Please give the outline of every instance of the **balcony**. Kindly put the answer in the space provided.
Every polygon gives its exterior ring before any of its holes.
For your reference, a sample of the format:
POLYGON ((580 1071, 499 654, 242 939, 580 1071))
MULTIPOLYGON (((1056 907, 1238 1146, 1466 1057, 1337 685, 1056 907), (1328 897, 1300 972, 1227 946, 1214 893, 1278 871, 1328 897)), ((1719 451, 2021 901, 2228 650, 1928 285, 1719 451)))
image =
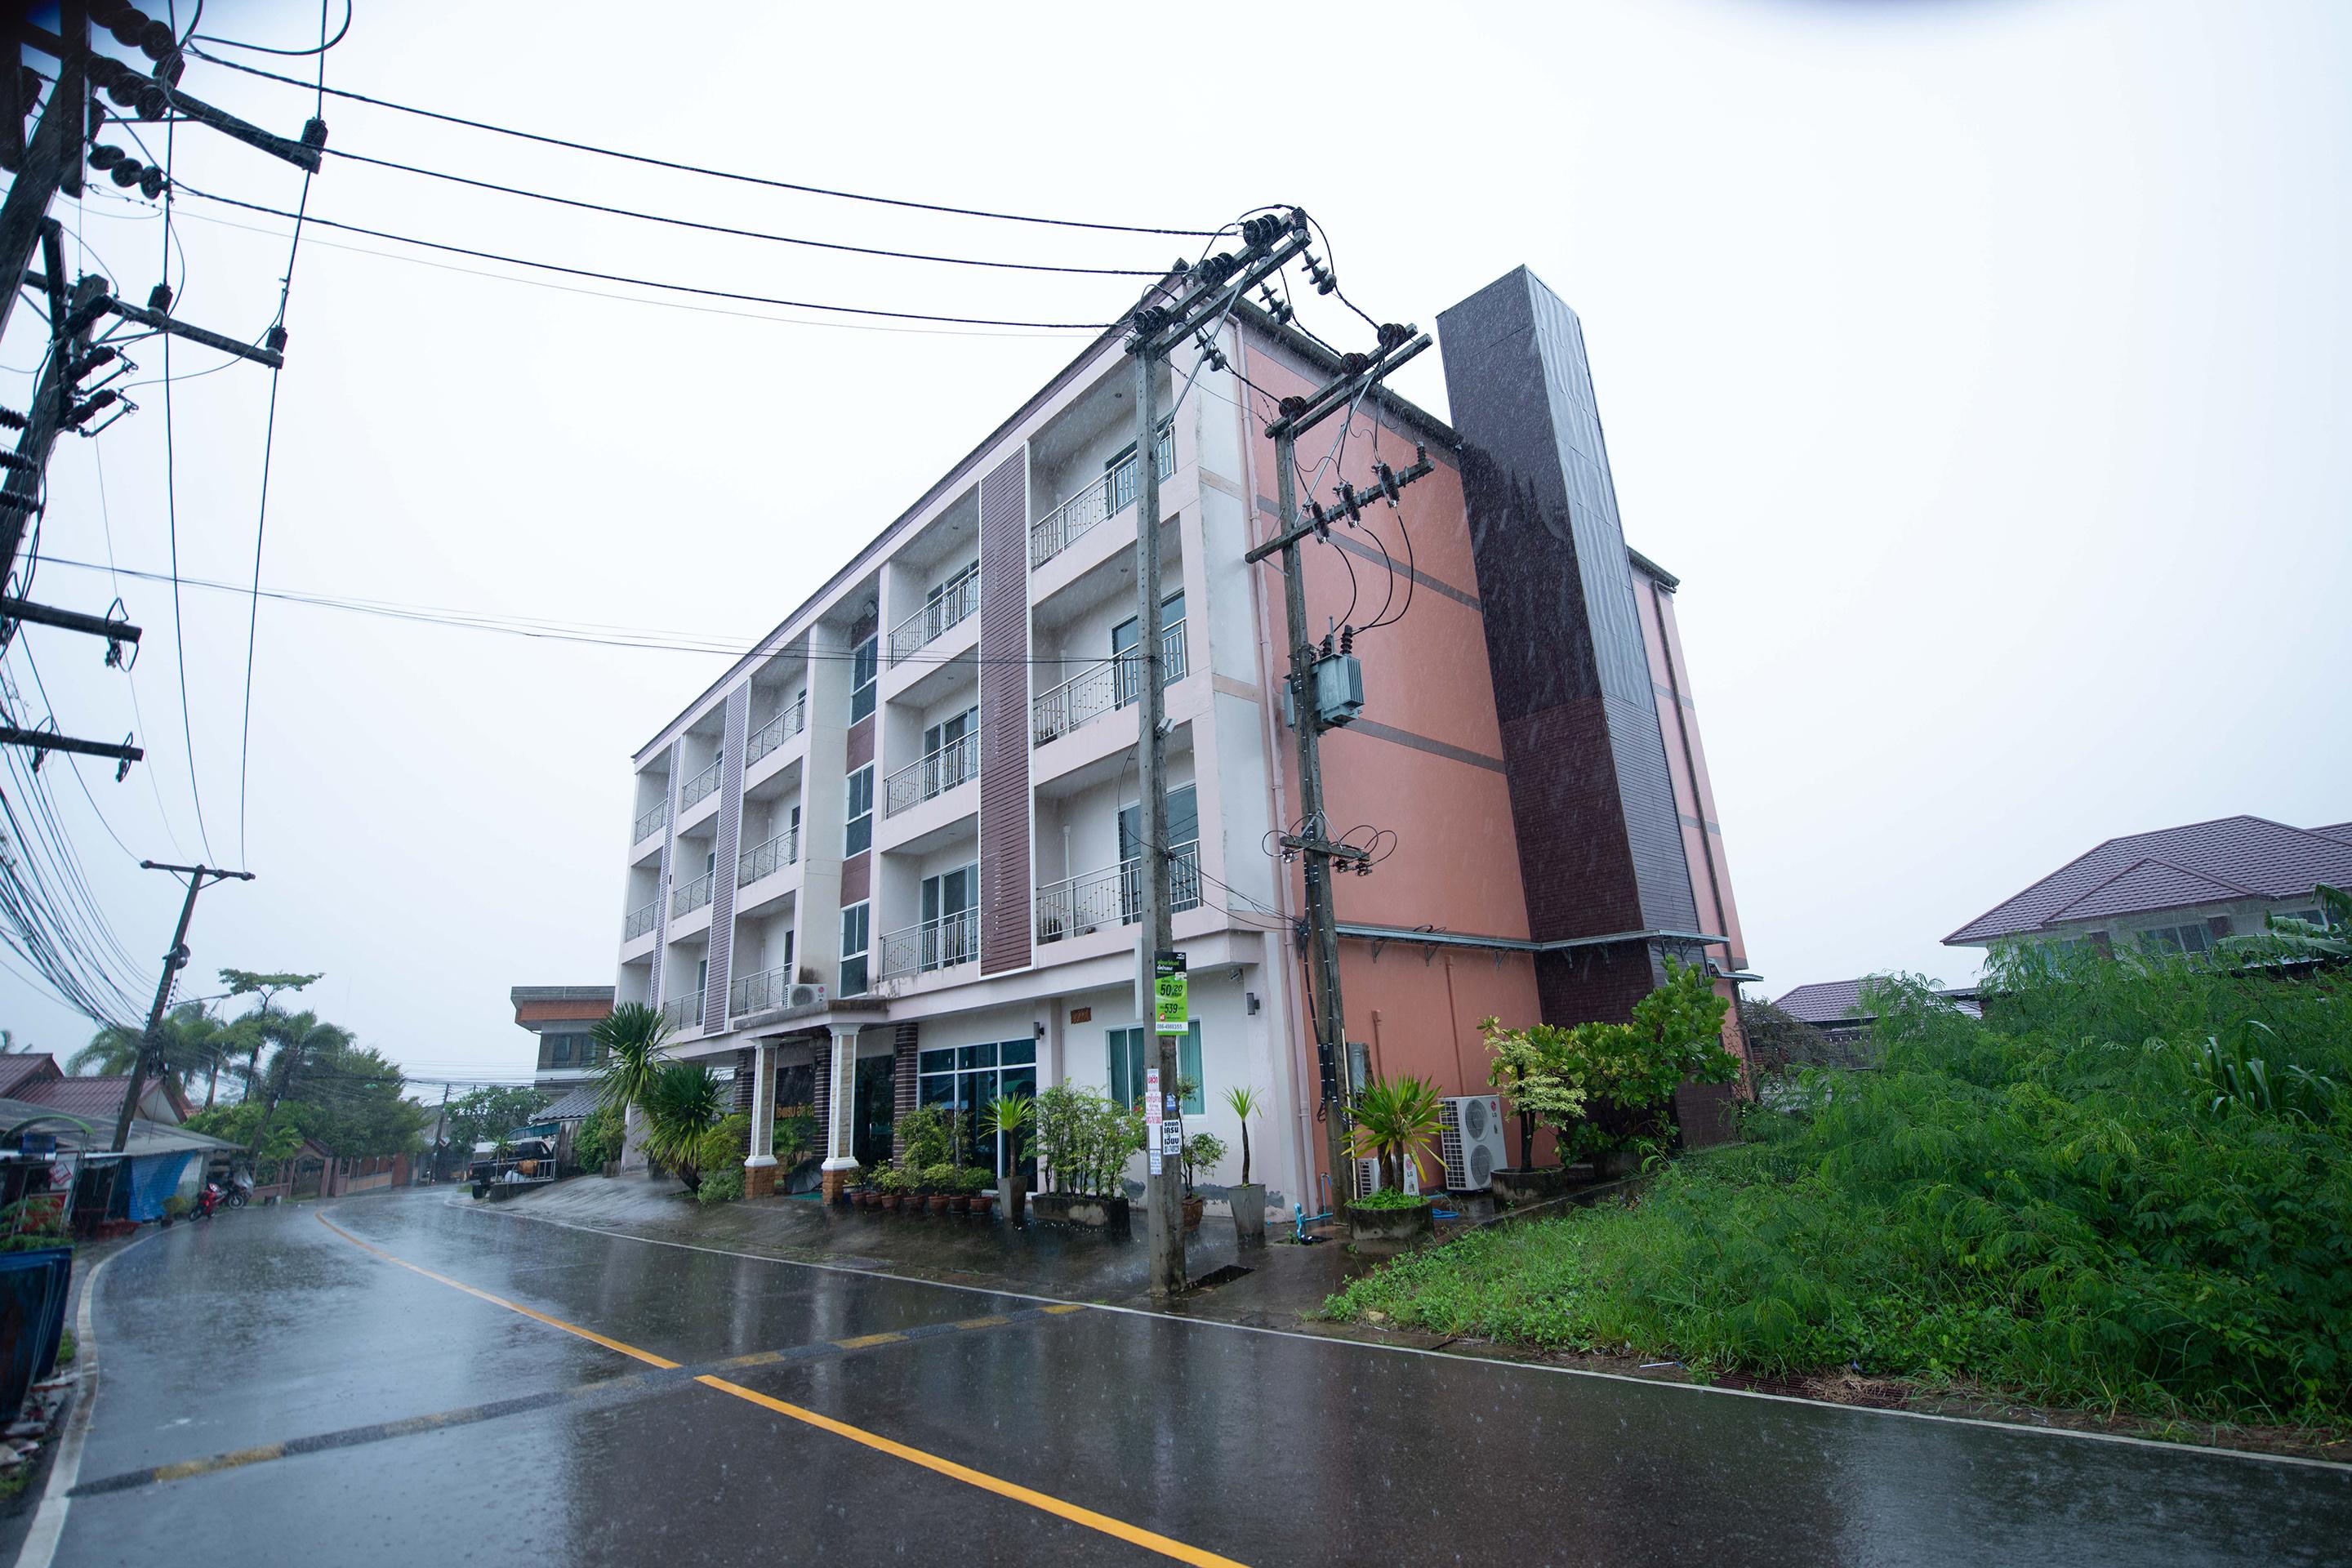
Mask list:
POLYGON ((895 772, 886 780, 885 803, 886 817, 933 798, 979 775, 979 747, 976 734, 947 742, 917 762, 895 772))
POLYGON ((661 1016, 674 1036, 700 1032, 705 994, 698 989, 664 1003, 660 1006, 661 1016))
POLYGON ((747 740, 745 757, 747 769, 805 728, 806 701, 803 696, 752 733, 747 740))
POLYGON ((746 887, 796 861, 799 834, 797 827, 790 827, 739 857, 737 887, 746 887))
POLYGON ((679 798, 679 810, 683 813, 712 794, 718 787, 721 773, 720 762, 715 759, 709 766, 687 780, 681 787, 679 798))
POLYGON ((652 930, 656 922, 659 911, 659 901, 657 898, 655 901, 630 912, 625 918, 624 941, 628 942, 652 930))
POLYGON ((884 936, 880 954, 880 978, 889 980, 939 970, 975 961, 978 956, 977 910, 969 910, 924 922, 884 936))
MULTIPOLYGON (((1131 456, 1032 526, 1030 541, 1032 569, 1044 565, 1076 539, 1134 502, 1137 474, 1135 458, 1131 456)), ((1174 466, 1172 436, 1164 428, 1155 448, 1157 474, 1164 482, 1172 473, 1174 466)))
POLYGON ((730 1017, 741 1017, 789 1005, 794 990, 813 994, 814 1000, 822 1001, 824 988, 814 984, 795 985, 792 966, 780 966, 734 979, 730 988, 730 1017))
POLYGON ((667 817, 667 803, 659 803, 636 818, 633 826, 631 845, 640 843, 661 828, 667 817))
MULTIPOLYGON (((1132 654, 1104 660, 1037 698, 1033 705, 1033 746, 1042 746, 1135 700, 1139 689, 1141 661, 1132 654)), ((1181 679, 1187 673, 1185 620, 1181 618, 1165 625, 1162 631, 1162 687, 1181 679)))
POLYGON ((889 664, 894 667, 977 612, 980 580, 977 562, 955 575, 920 608, 892 628, 888 641, 889 664))
POLYGON ((671 902, 672 919, 679 918, 711 902, 714 890, 714 875, 707 872, 690 881, 678 885, 673 891, 671 902))
MULTIPOLYGON (((1130 858, 1115 867, 1083 874, 1041 888, 1036 894, 1036 941, 1041 946, 1105 926, 1134 923, 1139 919, 1142 866, 1141 858, 1130 858)), ((1197 839, 1172 847, 1170 861, 1171 913, 1180 913, 1198 907, 1201 901, 1201 879, 1197 839)))

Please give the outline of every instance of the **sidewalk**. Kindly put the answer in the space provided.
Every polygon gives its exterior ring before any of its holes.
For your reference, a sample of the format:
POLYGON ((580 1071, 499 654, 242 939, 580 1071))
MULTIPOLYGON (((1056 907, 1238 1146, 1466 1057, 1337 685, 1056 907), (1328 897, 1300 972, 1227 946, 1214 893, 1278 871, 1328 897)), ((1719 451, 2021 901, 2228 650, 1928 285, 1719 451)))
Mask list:
MULTIPOLYGON (((807 1199, 774 1197, 706 1206, 690 1202, 675 1181, 581 1175, 502 1203, 501 1212, 662 1240, 938 1282, 1106 1305, 1150 1307, 1142 1215, 1137 1213, 1133 1237, 1116 1240, 1071 1227, 1034 1224, 1019 1227, 967 1216, 907 1216, 822 1205, 807 1199)), ((1187 1271, 1196 1280, 1234 1265, 1248 1272, 1188 1294, 1168 1310, 1178 1314, 1315 1333, 1332 1330, 1309 1319, 1330 1292, 1381 1260, 1355 1255, 1338 1241, 1308 1246, 1279 1241, 1243 1255, 1228 1217, 1210 1215, 1187 1239, 1187 1271)))

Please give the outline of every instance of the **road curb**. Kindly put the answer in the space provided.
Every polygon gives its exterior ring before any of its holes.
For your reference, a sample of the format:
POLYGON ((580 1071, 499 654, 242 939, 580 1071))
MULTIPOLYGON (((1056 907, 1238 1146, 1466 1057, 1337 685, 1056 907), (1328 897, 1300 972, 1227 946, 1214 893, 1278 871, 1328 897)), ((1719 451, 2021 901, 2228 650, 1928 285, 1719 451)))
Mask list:
POLYGON ((93 1415, 100 1370, 98 1341, 94 1331, 94 1306, 101 1276, 115 1259, 162 1233, 157 1229, 100 1259, 84 1281, 76 1317, 76 1384, 64 1436, 50 1469, 41 1500, 16 1560, 16 1568, 49 1568, 62 1535, 93 1415))

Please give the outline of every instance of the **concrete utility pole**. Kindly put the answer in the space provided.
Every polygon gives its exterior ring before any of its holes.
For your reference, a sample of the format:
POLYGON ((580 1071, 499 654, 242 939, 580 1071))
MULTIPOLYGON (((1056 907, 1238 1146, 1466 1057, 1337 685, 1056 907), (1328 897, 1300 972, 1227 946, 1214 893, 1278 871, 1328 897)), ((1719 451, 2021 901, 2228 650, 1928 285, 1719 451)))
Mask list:
MULTIPOLYGON (((1238 256, 1220 253, 1160 287, 1177 295, 1171 304, 1144 303, 1131 316, 1136 333, 1126 345, 1137 366, 1137 702, 1139 712, 1139 996, 1148 996, 1159 958, 1175 956, 1171 926, 1169 847, 1165 842, 1166 801, 1160 496, 1158 469, 1158 368, 1173 348, 1205 329, 1213 333, 1237 300, 1306 248, 1307 219, 1296 208, 1285 216, 1255 217, 1243 225, 1244 249, 1238 256)), ((1147 1151, 1150 1287, 1154 1299, 1164 1300, 1187 1287, 1181 1207, 1182 1161, 1156 1144, 1147 1151)), ((1179 1037, 1160 1033, 1154 1021, 1152 1037, 1158 1102, 1149 1108, 1148 1123, 1181 1129, 1179 1037)))
POLYGON ((1348 1133, 1344 1015, 1338 960, 1333 861, 1361 867, 1369 860, 1365 850, 1329 840, 1325 813, 1319 734, 1354 718, 1328 716, 1320 698, 1318 668, 1328 653, 1318 654, 1309 631, 1298 545, 1309 535, 1327 535, 1334 520, 1352 522, 1363 501, 1385 497, 1392 501, 1400 489, 1432 470, 1425 454, 1402 473, 1382 469, 1381 486, 1360 494, 1342 483, 1342 505, 1328 513, 1310 498, 1311 518, 1299 521, 1295 480, 1297 437, 1336 412, 1352 418, 1355 406, 1386 375, 1429 346, 1431 339, 1408 328, 1383 327, 1379 354, 1354 357, 1339 376, 1307 396, 1284 399, 1278 418, 1265 431, 1275 444, 1277 483, 1277 535, 1244 556, 1252 564, 1278 553, 1285 584, 1286 623, 1290 649, 1289 684, 1299 761, 1300 831, 1282 836, 1283 847, 1304 857, 1307 938, 1314 1023, 1334 1213, 1353 1194, 1348 1133))
POLYGON ((189 881, 172 946, 164 956, 162 975, 131 1068, 128 1088, 111 1146, 113 1152, 123 1152, 141 1097, 151 1057, 160 1071, 163 1067, 160 1047, 161 1026, 177 972, 186 964, 189 955, 185 941, 197 895, 205 884, 233 879, 251 881, 254 874, 197 866, 184 866, 142 861, 142 868, 165 870, 188 876, 189 881))

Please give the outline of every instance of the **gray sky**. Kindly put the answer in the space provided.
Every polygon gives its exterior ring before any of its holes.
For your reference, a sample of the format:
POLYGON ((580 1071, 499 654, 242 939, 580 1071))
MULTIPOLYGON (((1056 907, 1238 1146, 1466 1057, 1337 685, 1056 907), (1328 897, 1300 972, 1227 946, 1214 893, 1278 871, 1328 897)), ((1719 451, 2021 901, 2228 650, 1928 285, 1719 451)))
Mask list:
MULTIPOLYGON (((2240 811, 2305 825, 2352 816, 2342 695, 2352 563, 2352 380, 2347 379, 2352 9, 2331 4, 1811 4, 1761 0, 1256 11, 1200 34, 1138 113, 1148 38, 1128 14, 1078 6, 1015 26, 992 8, 694 6, 688 26, 631 5, 510 6, 362 0, 329 84, 549 133, 806 183, 1015 212, 1190 228, 1271 200, 1303 203, 1330 228, 1344 286, 1378 315, 1420 321, 1523 261, 1582 314, 1629 541, 1674 572, 1735 888, 1765 992, 1884 968, 1973 973, 1940 936, 2104 837, 2240 811), (1330 107, 1385 60, 1410 73, 1349 122, 1330 107)), ((1076 335, 957 335, 810 324, 803 313, 555 279, 313 226, 295 268, 263 570, 265 587, 749 639, 774 624, 1075 351, 1076 335)), ((635 748, 724 667, 715 657, 522 640, 265 601, 260 613, 242 850, 237 801, 247 601, 184 591, 190 729, 212 859, 259 873, 203 897, 185 994, 222 965, 326 972, 311 1000, 415 1072, 528 1070, 507 987, 612 979, 635 748)), ((1132 284, 851 258, 565 211, 331 158, 310 193, 312 216, 589 268, 753 293, 976 316, 1099 321, 1132 299, 1132 284)), ((1156 268, 1183 244, 925 216, 646 170, 329 100, 336 148, 711 223, 1000 258, 1156 268)), ((126 784, 87 763, 88 787, 132 852, 172 860, 201 855, 166 585, 120 583, 148 638, 131 688, 85 638, 26 633, 65 730, 149 747, 126 784)), ((251 577, 268 373, 238 363, 173 391, 181 571, 239 584, 251 577)), ((59 447, 44 553, 151 569, 168 565, 162 386, 103 437, 59 447)), ((178 313, 242 337, 268 322, 287 255, 280 220, 181 198, 178 313)), ((117 848, 57 762, 50 788, 144 1003, 178 892, 117 848)), ((135 300, 154 282, 164 241, 152 205, 96 197, 58 213, 135 300)), ((193 130, 174 153, 183 185, 291 210, 297 170, 193 130)), ((310 95, 194 61, 187 89, 290 134, 310 95)), ((316 40, 308 5, 213 0, 203 29, 269 44, 316 40)), ((71 1048, 90 1026, 17 979, 0 974, 0 1021, 44 1048, 71 1048)), ((19 408, 41 329, 26 310, 0 348, 0 396, 19 408)), ((40 596, 98 610, 116 585, 52 560, 40 596)), ((1400 384, 1443 413, 1435 355, 1400 384)), ((175 376, 223 357, 182 347, 175 376)))

